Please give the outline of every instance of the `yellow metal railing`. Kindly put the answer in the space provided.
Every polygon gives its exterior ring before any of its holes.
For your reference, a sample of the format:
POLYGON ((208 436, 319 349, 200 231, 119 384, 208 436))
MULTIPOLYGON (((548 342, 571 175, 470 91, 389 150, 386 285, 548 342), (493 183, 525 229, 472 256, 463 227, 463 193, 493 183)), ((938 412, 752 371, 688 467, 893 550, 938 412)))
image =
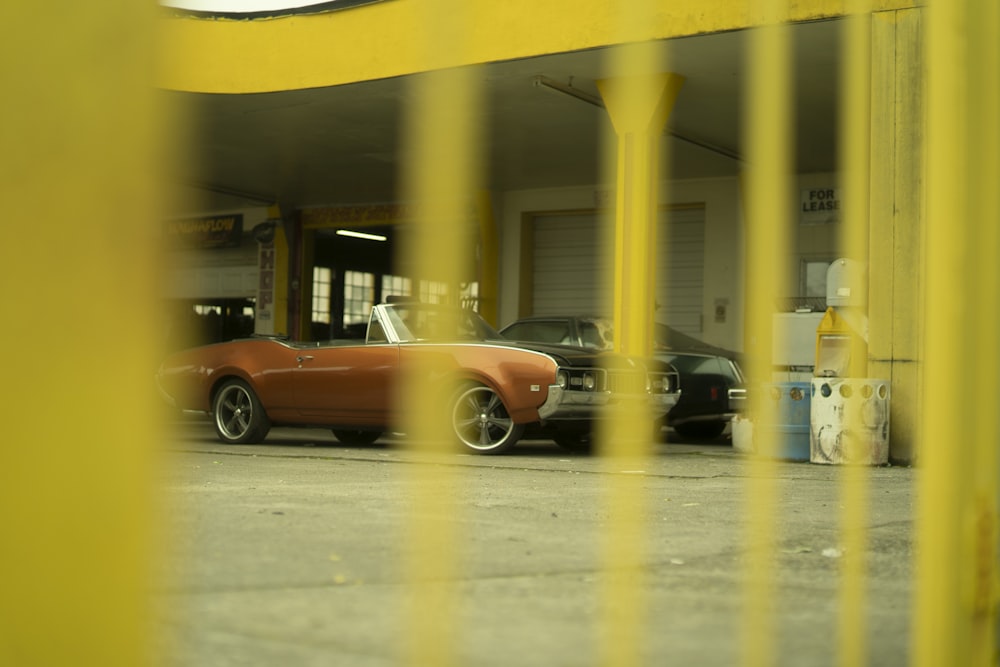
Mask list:
MULTIPOLYGON (((150 433, 155 411, 135 388, 149 386, 157 332, 155 313, 140 310, 154 292, 153 236, 144 225, 158 218, 157 181, 167 123, 150 87, 154 24, 151 7, 119 0, 100 7, 59 5, 59 17, 45 17, 27 3, 6 13, 5 63, 17 63, 32 53, 33 67, 7 67, 1 77, 8 100, 4 148, 3 191, 12 238, 0 251, 7 321, 2 330, 5 444, 0 455, 0 525, 4 526, 0 563, 5 582, 0 600, 0 665, 97 664, 131 666, 149 662, 147 575, 153 558, 150 433), (73 334, 49 324, 56 303, 73 334), (94 39, 112 31, 135 39, 94 39)), ((923 238, 919 276, 878 267, 891 281, 919 280, 919 309, 879 320, 909 325, 923 336, 920 358, 901 360, 899 387, 922 407, 913 433, 919 469, 911 663, 915 665, 997 665, 998 466, 996 405, 1000 232, 996 199, 1000 173, 1000 4, 992 0, 928 0, 926 7, 900 10, 921 16, 923 66, 906 65, 926 79, 921 97, 896 103, 926 106, 925 121, 892 130, 927 160, 919 178, 927 204, 915 227, 899 231, 923 238)), ((773 303, 786 279, 774 257, 786 251, 790 223, 792 98, 786 0, 761 0, 747 16, 764 17, 750 38, 744 184, 747 228, 747 348, 753 380, 768 380, 773 303)), ((444 69, 416 76, 408 123, 407 198, 421 202, 410 259, 417 273, 446 274, 470 259, 462 203, 480 189, 479 84, 471 69, 444 69)), ((843 54, 840 169, 845 195, 843 254, 853 257, 891 257, 899 240, 874 229, 895 185, 869 167, 886 159, 872 136, 874 79, 873 26, 896 21, 860 0, 848 2, 843 54)), ((440 579, 460 566, 454 517, 459 486, 448 466, 414 466, 405 570, 417 587, 406 616, 403 663, 417 665, 457 665, 449 619, 457 606, 440 579)), ((742 656, 748 666, 775 664, 775 553, 780 485, 766 450, 751 459, 745 488, 748 508, 742 656)), ((864 468, 846 465, 840 477, 842 566, 837 661, 843 665, 864 665, 874 631, 865 624, 868 541, 865 528, 872 498, 864 468)), ((635 633, 645 625, 643 591, 636 577, 620 576, 602 590, 607 612, 599 661, 610 666, 640 664, 635 633)), ((611 475, 605 501, 612 518, 604 561, 641 562, 643 506, 634 475, 611 475)), ((464 24, 475 24, 474 3, 438 3, 426 16, 426 63, 463 48, 464 24)), ((624 329, 633 328, 626 352, 643 348, 645 322, 639 306, 622 307, 636 292, 622 289, 614 308, 624 329)), ((425 393, 411 390, 416 445, 440 440, 425 393)), ((623 2, 625 42, 642 42, 642 12, 656 12, 657 3, 623 2)), ((618 81, 652 74, 641 47, 610 67, 618 81)), ((601 439, 606 453, 642 460, 650 451, 606 432, 601 439)), ((653 216, 660 175, 637 187, 644 215, 653 216)), ((617 265, 638 257, 636 241, 623 240, 615 254, 617 265)), ((648 90, 622 95, 623 105, 651 105, 648 90)), ((618 211, 619 226, 652 224, 618 211)))
MULTIPOLYGON (((751 387, 771 380, 772 321, 774 305, 788 279, 783 268, 787 263, 775 259, 788 255, 790 217, 786 203, 791 195, 792 143, 791 35, 785 22, 787 5, 779 0, 758 3, 764 23, 751 33, 748 50, 748 102, 744 112, 745 151, 748 168, 743 179, 745 205, 747 268, 745 329, 747 372, 751 387)), ((777 634, 775 596, 776 578, 774 558, 778 519, 778 483, 773 456, 778 443, 755 442, 760 455, 752 458, 745 491, 747 506, 742 638, 744 664, 755 667, 774 664, 777 656, 775 641, 777 634)), ((750 390, 750 409, 760 423, 777 423, 776 403, 765 399, 763 392, 750 390)))
MULTIPOLYGON (((866 0, 857 0, 847 5, 849 13, 845 20, 841 42, 840 124, 839 165, 844 201, 840 255, 868 266, 869 170, 870 146, 869 142, 871 58, 870 3, 866 0)), ((867 664, 869 636, 866 618, 868 536, 867 532, 870 498, 868 474, 859 463, 848 462, 840 477, 839 495, 841 499, 840 542, 843 555, 839 593, 838 640, 839 645, 838 664, 844 667, 867 664)), ((857 434, 859 426, 856 413, 853 422, 846 427, 857 434)), ((866 371, 866 359, 852 366, 866 371)))
POLYGON ((0 452, 0 664, 13 666, 74 665, 136 666, 151 663, 149 580, 156 549, 154 540, 153 463, 160 436, 152 394, 147 392, 164 327, 152 305, 156 287, 155 222, 163 212, 160 191, 169 157, 164 137, 184 135, 153 87, 155 5, 113 0, 98 7, 69 3, 6 7, 0 78, 5 100, 0 115, 0 193, 3 199, 5 240, 0 246, 0 287, 4 310, 0 347, 4 352, 0 398, 4 444, 0 452))
MULTIPOLYGON (((481 138, 477 135, 481 94, 474 68, 440 69, 412 77, 413 104, 404 123, 404 200, 414 203, 415 211, 411 243, 403 250, 403 259, 412 274, 456 285, 468 274, 475 255, 475 232, 468 220, 469 193, 478 192, 483 170, 481 162, 481 138)), ((403 664, 459 666, 454 631, 458 603, 454 587, 448 582, 462 565, 461 537, 457 528, 463 522, 459 472, 452 466, 434 464, 433 456, 448 456, 448 448, 441 445, 450 442, 442 419, 441 398, 459 390, 458 386, 439 386, 430 391, 424 378, 446 376, 448 369, 428 367, 437 360, 427 357, 420 368, 414 368, 404 390, 409 409, 404 427, 412 440, 410 447, 427 458, 424 465, 413 467, 409 481, 412 510, 405 528, 404 573, 413 584, 413 592, 404 608, 403 664)), ((442 3, 426 14, 417 31, 423 34, 423 57, 435 67, 442 67, 450 57, 468 47, 463 28, 472 20, 470 4, 442 3)))
POLYGON ((936 1, 928 5, 926 20, 926 58, 927 64, 926 281, 925 410, 921 421, 920 478, 917 511, 917 544, 913 654, 915 665, 996 664, 997 472, 996 410, 992 390, 982 391, 997 371, 997 283, 998 217, 995 194, 1000 175, 997 165, 998 125, 997 85, 1000 75, 996 44, 1000 25, 996 3, 985 0, 936 1))

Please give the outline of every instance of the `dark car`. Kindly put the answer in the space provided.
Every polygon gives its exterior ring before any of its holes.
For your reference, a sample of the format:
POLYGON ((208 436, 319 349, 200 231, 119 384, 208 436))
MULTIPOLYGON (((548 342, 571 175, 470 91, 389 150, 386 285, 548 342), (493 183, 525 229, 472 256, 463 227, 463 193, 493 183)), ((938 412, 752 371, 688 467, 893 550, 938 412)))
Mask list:
MULTIPOLYGON (((710 439, 720 436, 733 417, 743 411, 746 402, 745 381, 736 353, 708 344, 661 323, 656 323, 654 331, 655 357, 674 366, 680 376, 681 396, 667 416, 667 424, 681 436, 687 438, 710 439)), ((613 327, 610 318, 595 316, 535 316, 520 319, 501 329, 500 333, 507 339, 580 346, 604 350, 613 348, 613 327)))

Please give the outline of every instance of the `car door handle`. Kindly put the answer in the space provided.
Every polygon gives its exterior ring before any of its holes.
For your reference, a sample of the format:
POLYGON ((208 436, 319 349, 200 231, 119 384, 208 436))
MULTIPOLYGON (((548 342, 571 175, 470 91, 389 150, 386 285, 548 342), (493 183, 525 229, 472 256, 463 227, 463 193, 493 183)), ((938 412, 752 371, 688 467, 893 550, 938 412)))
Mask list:
POLYGON ((297 356, 296 358, 298 363, 300 364, 304 361, 310 361, 314 359, 315 358, 311 355, 305 355, 301 356, 297 356))

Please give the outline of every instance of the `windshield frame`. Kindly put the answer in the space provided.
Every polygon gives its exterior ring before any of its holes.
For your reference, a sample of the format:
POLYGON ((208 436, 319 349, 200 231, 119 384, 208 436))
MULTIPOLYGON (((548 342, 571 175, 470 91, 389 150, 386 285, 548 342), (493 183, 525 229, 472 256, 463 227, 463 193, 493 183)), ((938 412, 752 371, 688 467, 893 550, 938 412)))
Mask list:
POLYGON ((419 302, 407 302, 392 304, 383 304, 383 310, 398 343, 433 342, 456 342, 502 340, 501 335, 475 311, 439 304, 431 304, 419 302))

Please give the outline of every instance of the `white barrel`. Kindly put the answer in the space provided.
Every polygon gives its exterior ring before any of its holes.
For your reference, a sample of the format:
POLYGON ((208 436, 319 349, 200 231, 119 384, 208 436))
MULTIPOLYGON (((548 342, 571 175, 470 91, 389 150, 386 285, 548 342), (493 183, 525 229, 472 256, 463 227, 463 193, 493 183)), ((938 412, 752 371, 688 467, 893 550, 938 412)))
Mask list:
POLYGON ((882 379, 825 377, 811 380, 810 430, 810 459, 811 463, 830 464, 853 463, 871 465, 884 465, 888 463, 890 414, 890 383, 882 379))

